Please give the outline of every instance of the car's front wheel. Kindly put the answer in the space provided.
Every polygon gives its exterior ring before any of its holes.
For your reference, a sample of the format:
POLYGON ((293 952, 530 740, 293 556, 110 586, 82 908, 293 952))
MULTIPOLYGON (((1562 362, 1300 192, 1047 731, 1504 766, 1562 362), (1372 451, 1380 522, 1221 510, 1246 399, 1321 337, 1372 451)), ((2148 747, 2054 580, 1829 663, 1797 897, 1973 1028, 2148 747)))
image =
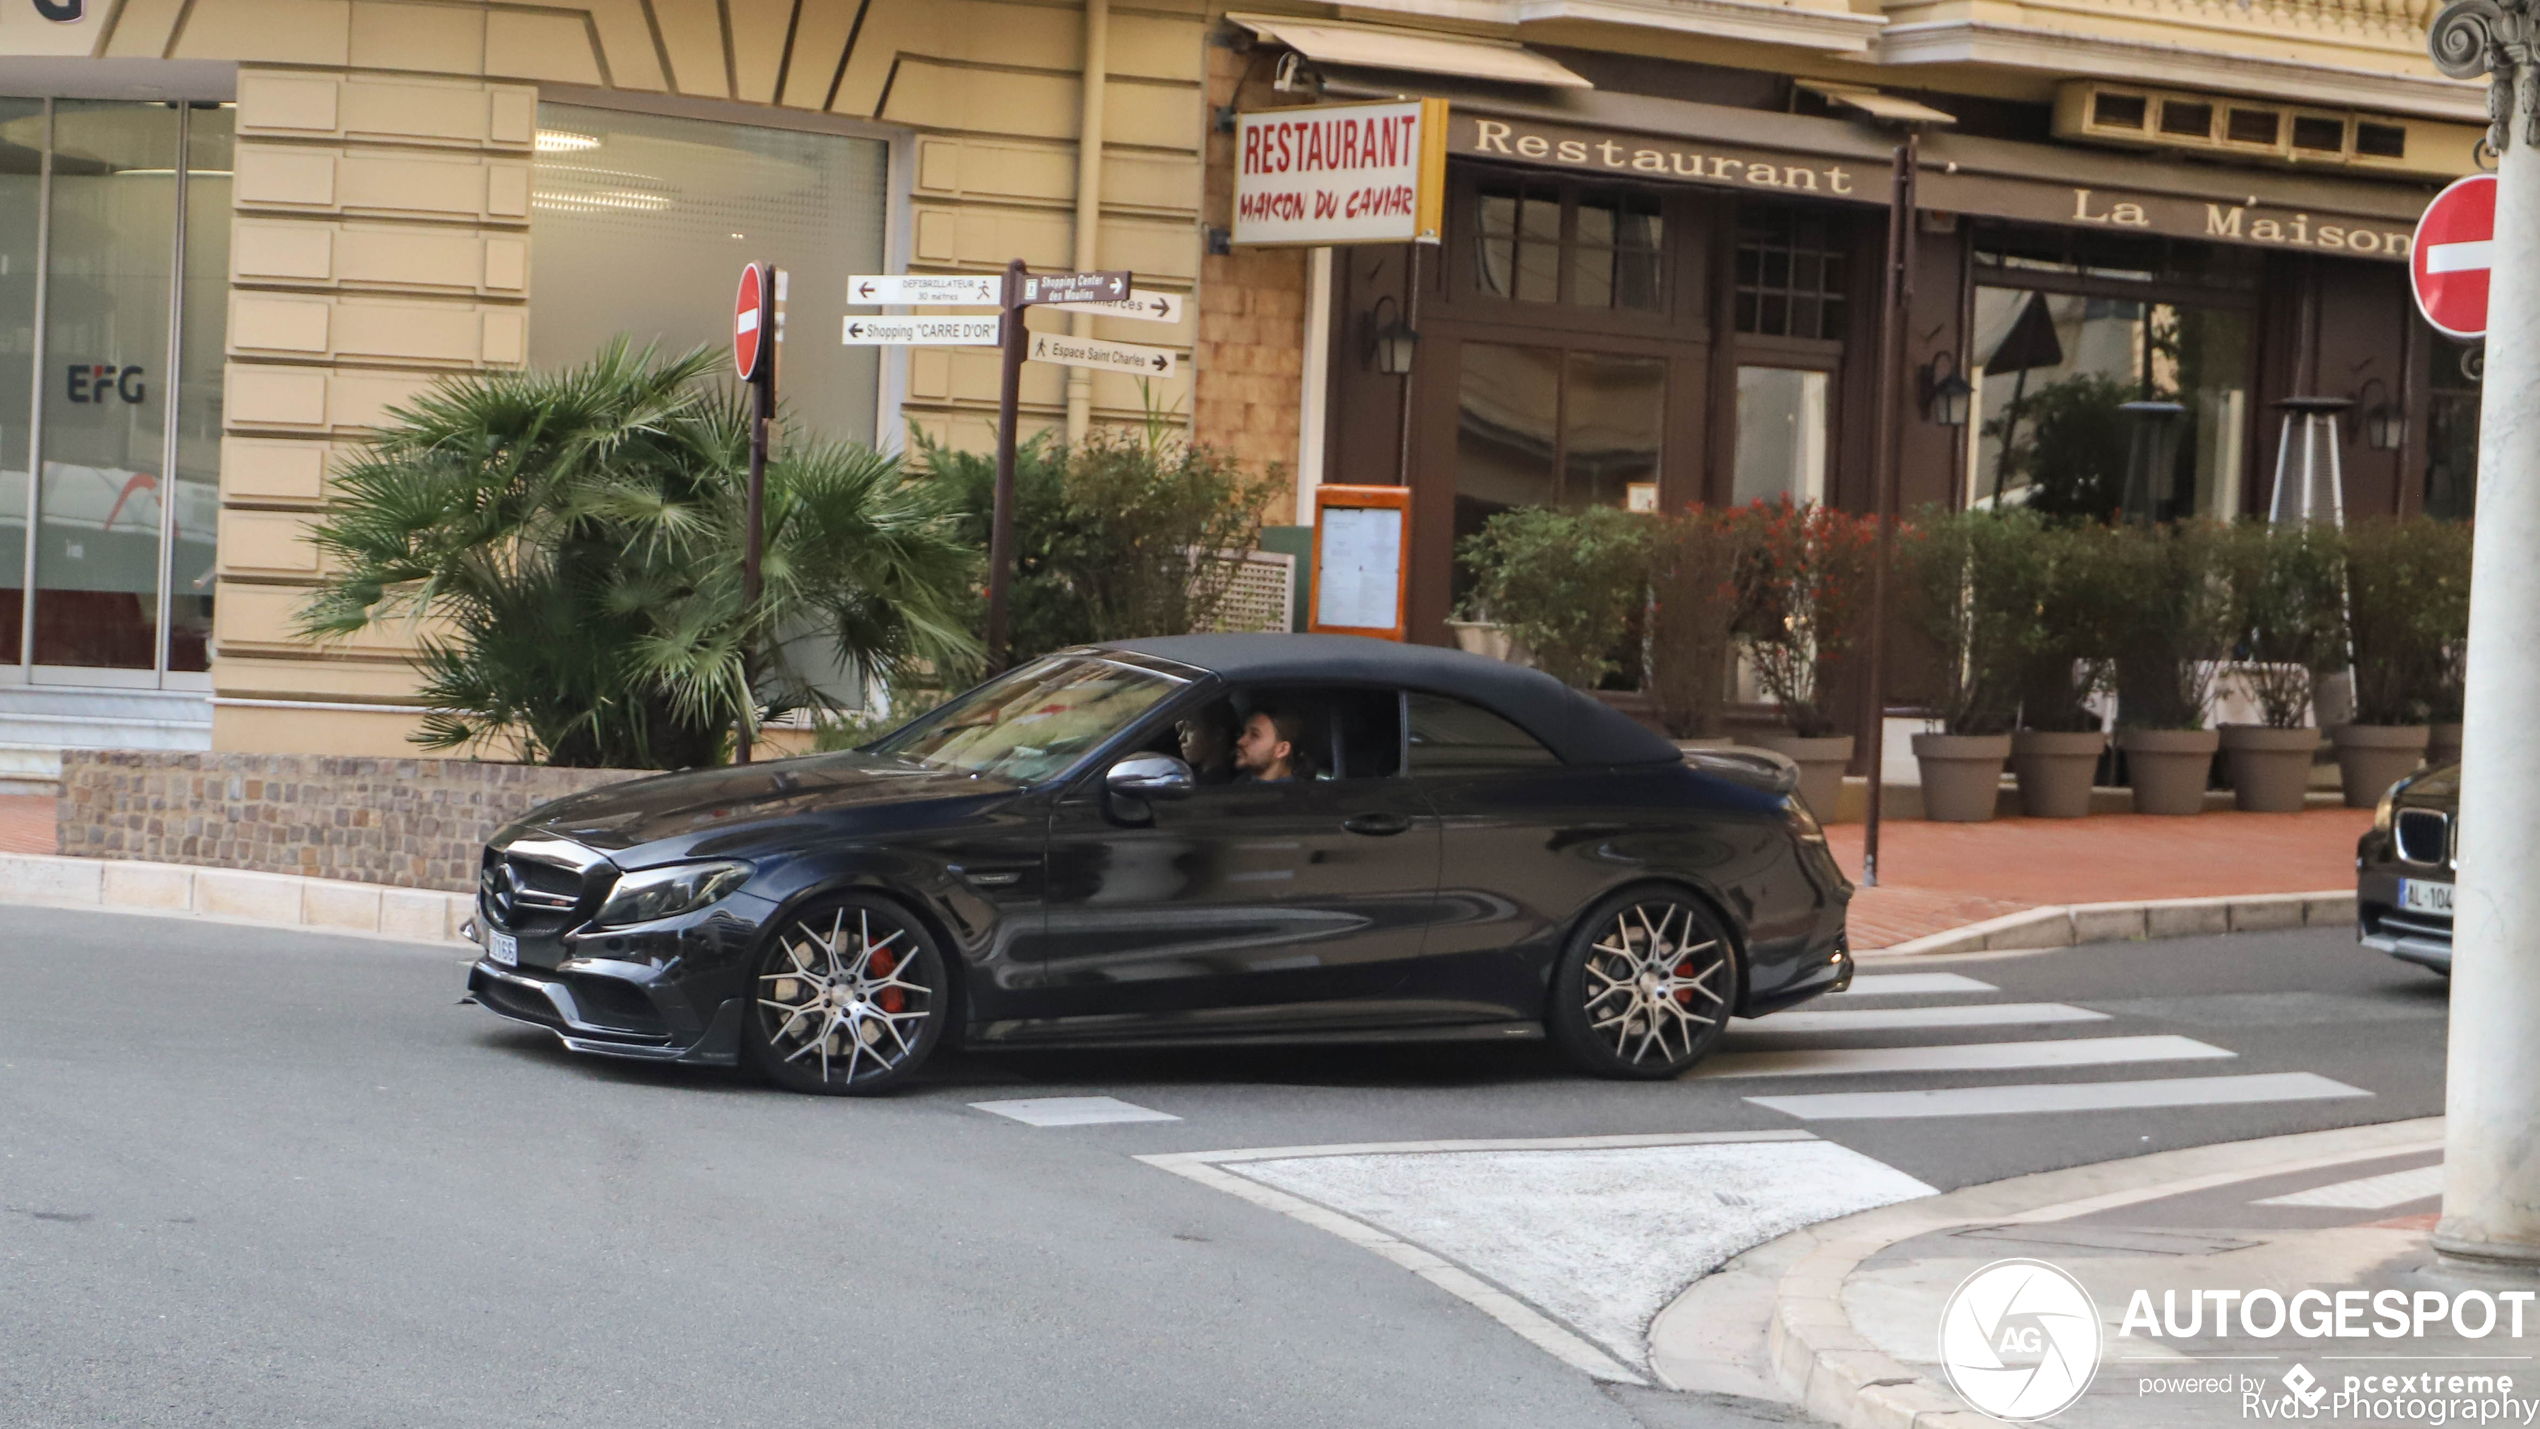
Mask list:
POLYGON ((1689 895, 1662 890, 1621 894, 1598 907, 1575 933, 1555 974, 1547 1030, 1553 1041, 1582 1070, 1605 1077, 1652 1080, 1675 1076, 1693 1066, 1716 1045, 1726 1027, 1736 993, 1737 973, 1733 944, 1712 913, 1689 895))
POLYGON ((849 895, 816 902, 790 916, 759 960, 743 1044, 750 1064, 770 1081, 794 1091, 838 1095, 869 1095, 894 1087, 914 1074, 932 1052, 952 1011, 949 977, 940 951, 921 923, 887 900, 865 895, 849 895))

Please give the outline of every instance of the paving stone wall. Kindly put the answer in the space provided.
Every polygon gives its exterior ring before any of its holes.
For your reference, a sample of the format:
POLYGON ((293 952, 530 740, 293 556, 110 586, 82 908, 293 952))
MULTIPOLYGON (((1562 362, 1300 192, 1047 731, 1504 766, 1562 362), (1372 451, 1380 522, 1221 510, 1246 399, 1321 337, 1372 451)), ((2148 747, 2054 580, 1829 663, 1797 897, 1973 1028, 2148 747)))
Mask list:
POLYGON ((58 816, 59 851, 64 855, 211 866, 425 889, 471 891, 483 842, 494 830, 541 804, 605 784, 643 777, 647 771, 566 769, 447 759, 65 750, 58 816))

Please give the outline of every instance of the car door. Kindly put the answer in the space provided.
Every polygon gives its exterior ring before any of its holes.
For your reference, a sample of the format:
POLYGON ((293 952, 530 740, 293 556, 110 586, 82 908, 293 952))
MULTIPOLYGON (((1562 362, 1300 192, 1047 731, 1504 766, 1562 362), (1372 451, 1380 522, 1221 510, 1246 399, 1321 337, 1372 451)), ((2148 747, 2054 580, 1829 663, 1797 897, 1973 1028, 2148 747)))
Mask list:
MULTIPOLYGON (((1117 1022, 1125 1036, 1203 1027, 1346 1025, 1399 1017, 1396 999, 1420 953, 1439 876, 1438 822, 1418 790, 1401 776, 1400 697, 1396 691, 1345 687, 1259 687, 1206 694, 1242 707, 1274 700, 1312 712, 1319 778, 1201 784, 1186 799, 1124 799, 1107 791, 1097 768, 1056 802, 1050 822, 1045 920, 1033 947, 1041 1004, 1063 1016, 1117 1022)), ((1162 753, 1178 746, 1160 730, 1142 742, 1162 753)))
POLYGON ((1576 845, 1612 825, 1596 807, 1596 781, 1567 766, 1539 740, 1510 721, 1478 705, 1443 695, 1413 692, 1406 699, 1408 773, 1439 815, 1443 871, 1436 916, 1427 938, 1422 978, 1445 995, 1469 1000, 1476 1015, 1528 1019, 1542 1014, 1545 980, 1566 918, 1593 889, 1596 872, 1576 845))

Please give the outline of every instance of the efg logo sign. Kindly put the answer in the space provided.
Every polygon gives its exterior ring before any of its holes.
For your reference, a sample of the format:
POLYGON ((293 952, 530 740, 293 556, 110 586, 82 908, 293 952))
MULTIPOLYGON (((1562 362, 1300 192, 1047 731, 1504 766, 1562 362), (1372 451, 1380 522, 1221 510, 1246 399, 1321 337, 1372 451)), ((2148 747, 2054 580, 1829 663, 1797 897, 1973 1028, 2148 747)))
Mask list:
POLYGON ((84 18, 85 9, 84 0, 33 0, 34 7, 40 18, 57 23, 76 23, 84 18))
POLYGON ((2044 1420, 2071 1406, 2087 1390, 2100 1364, 2102 1327, 2090 1295, 2076 1279, 2053 1265, 2026 1258, 1991 1263, 1971 1275, 1952 1293, 1943 1314, 1938 1355, 1954 1389, 1972 1407, 1993 1418, 2016 1423, 2044 1420))

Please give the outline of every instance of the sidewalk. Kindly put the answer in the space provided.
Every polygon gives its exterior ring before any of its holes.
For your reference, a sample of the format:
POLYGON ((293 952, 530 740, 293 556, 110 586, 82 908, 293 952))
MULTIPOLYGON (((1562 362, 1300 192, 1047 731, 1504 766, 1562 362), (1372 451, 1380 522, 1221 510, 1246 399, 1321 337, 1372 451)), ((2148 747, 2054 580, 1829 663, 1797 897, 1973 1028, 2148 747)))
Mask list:
MULTIPOLYGON (((2442 1187, 2440 1117, 2208 1146, 2024 1177, 1824 1223, 1748 1253, 1689 1291, 1652 1326, 1652 1365, 1672 1386, 1722 1389, 1738 1369, 1705 1328, 1740 1293, 1752 1304, 1767 1283, 1772 1297, 1768 1355, 1745 1371, 1769 1375, 1812 1414, 1848 1429, 1920 1429, 1993 1423, 1967 1408, 1939 1361, 1942 1325, 1952 1294, 1972 1273, 2007 1258, 2046 1261, 2082 1283, 2101 1322, 2096 1376, 2086 1394, 2053 1421, 2076 1429, 2244 1423, 2246 1395, 2277 1401, 2320 1385, 2333 1397, 2354 1377, 2431 1373, 2513 1375, 2518 1397, 2531 1399, 2533 1319, 2516 1342, 2506 1317, 2476 1338, 2439 1319, 2394 1338, 2360 1307, 2344 1336, 2300 1333, 2312 1316, 2257 1335, 2236 1312, 2218 1328, 2215 1290, 2236 1301, 2270 1290, 2287 1302, 2312 1289, 2369 1308, 2373 1294, 2395 1289, 2420 1309, 2430 1296, 2540 1288, 2540 1279, 2461 1274, 2436 1262, 2428 1244, 2442 1187), (2143 1314, 2176 1315, 2147 1331, 2143 1314)), ((2002 1355, 2013 1370, 2040 1356, 2002 1355)), ((2258 1330, 2275 1312, 2261 1303, 2258 1330)))
MULTIPOLYGON (((1873 951, 1960 926, 2036 907, 2143 900, 2307 892, 2352 887, 2354 844, 2370 823, 2369 810, 2329 808, 2290 814, 2207 813, 2195 816, 2099 815, 2073 820, 2007 819, 1970 825, 1901 820, 1882 825, 1881 885, 1860 890, 1851 906, 1855 949, 1873 951)), ((1848 875, 1860 875, 1863 828, 1849 823, 1828 828, 1831 846, 1848 875)))

